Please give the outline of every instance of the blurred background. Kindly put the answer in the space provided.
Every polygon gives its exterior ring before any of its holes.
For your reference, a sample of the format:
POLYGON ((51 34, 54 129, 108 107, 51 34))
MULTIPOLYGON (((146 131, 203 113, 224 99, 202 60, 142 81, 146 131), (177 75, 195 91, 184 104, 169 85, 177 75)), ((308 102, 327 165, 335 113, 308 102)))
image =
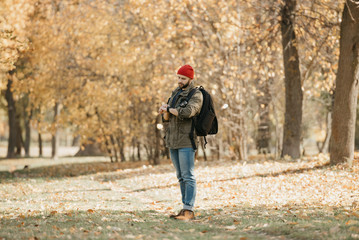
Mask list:
MULTIPOLYGON (((198 150, 198 158, 242 160, 257 154, 267 154, 274 159, 282 157, 285 114, 285 81, 283 41, 284 32, 280 25, 285 23, 285 1, 225 0, 188 0, 184 1, 168 0, 1 0, 0 5, 0 65, 1 69, 0 128, 0 158, 76 156, 108 156, 113 161, 132 161, 147 160, 156 165, 163 158, 169 158, 163 141, 164 131, 161 118, 157 112, 160 105, 166 103, 173 90, 177 87, 176 72, 181 65, 190 64, 195 70, 195 84, 203 86, 213 97, 219 122, 219 134, 208 137, 207 148, 198 150)), ((295 38, 291 45, 298 50, 298 56, 292 55, 287 62, 299 62, 300 90, 302 94, 302 112, 300 130, 300 152, 302 156, 328 152, 328 145, 331 134, 331 119, 334 83, 338 66, 340 25, 344 1, 324 0, 304 0, 298 2, 290 18, 295 20, 294 30, 295 38)))

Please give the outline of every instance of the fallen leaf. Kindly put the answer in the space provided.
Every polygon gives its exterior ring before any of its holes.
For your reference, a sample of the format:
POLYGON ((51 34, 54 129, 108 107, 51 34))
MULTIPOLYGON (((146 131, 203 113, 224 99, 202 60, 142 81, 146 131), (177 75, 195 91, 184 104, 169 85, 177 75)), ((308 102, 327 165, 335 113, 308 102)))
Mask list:
POLYGON ((58 213, 57 211, 51 211, 50 214, 52 216, 58 213))
POLYGON ((355 220, 350 220, 346 222, 346 225, 355 225, 359 224, 359 221, 355 220))
POLYGON ((299 223, 297 222, 289 222, 286 224, 293 225, 297 225, 299 223))
POLYGON ((67 212, 69 213, 64 214, 70 217, 72 217, 72 213, 71 212, 67 212))
POLYGON ((235 219, 233 219, 233 223, 236 225, 240 224, 241 222, 239 220, 235 219))

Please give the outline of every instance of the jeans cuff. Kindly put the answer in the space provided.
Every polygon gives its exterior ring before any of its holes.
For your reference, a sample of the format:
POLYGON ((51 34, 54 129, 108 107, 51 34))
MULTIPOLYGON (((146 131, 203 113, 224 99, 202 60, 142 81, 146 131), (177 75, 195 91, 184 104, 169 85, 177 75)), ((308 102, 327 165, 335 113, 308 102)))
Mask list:
POLYGON ((183 209, 193 211, 193 206, 185 205, 183 205, 183 209))

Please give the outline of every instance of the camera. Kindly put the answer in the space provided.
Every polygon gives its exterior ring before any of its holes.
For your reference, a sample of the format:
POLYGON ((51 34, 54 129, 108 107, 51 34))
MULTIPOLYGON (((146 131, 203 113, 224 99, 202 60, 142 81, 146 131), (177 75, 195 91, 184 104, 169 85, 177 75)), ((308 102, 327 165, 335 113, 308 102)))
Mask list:
POLYGON ((179 106, 182 107, 187 107, 185 106, 189 103, 185 100, 181 102, 179 106))

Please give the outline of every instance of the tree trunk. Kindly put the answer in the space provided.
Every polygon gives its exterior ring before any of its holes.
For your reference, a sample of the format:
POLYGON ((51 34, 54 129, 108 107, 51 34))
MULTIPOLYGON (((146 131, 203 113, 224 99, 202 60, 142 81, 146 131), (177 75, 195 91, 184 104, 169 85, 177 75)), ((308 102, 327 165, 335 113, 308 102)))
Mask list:
POLYGON ((156 118, 155 124, 154 129, 155 127, 155 152, 153 161, 154 165, 156 165, 160 164, 160 147, 161 137, 161 133, 157 126, 157 124, 159 124, 161 120, 161 116, 159 114, 156 118))
POLYGON ((271 97, 269 87, 269 83, 272 82, 272 78, 261 82, 259 78, 256 82, 256 86, 259 91, 260 91, 261 95, 258 95, 257 98, 259 113, 259 117, 257 141, 257 149, 259 154, 263 153, 265 154, 270 153, 270 148, 269 144, 270 140, 270 125, 269 108, 269 104, 271 100, 271 97))
POLYGON ((25 136, 24 147, 25 153, 25 157, 29 157, 30 155, 30 151, 31 133, 30 122, 32 114, 30 112, 30 116, 26 110, 27 104, 24 107, 24 118, 25 136))
POLYGON ((338 69, 336 81, 336 88, 334 98, 334 103, 332 125, 332 135, 330 143, 330 161, 331 165, 345 162, 345 161, 353 159, 354 155, 355 127, 358 90, 359 72, 359 14, 358 1, 347 0, 343 12, 342 20, 340 28, 340 52, 338 69))
POLYGON ((141 153, 141 143, 138 139, 137 144, 137 155, 138 161, 141 161, 142 160, 141 153))
POLYGON ((7 87, 6 91, 5 96, 7 103, 8 111, 9 131, 8 147, 7 154, 7 158, 13 158, 15 157, 15 153, 16 137, 17 136, 16 131, 17 131, 16 124, 16 112, 15 103, 12 92, 12 80, 8 79, 7 87))
POLYGON ((331 120, 332 122, 332 114, 329 110, 326 115, 326 134, 323 142, 322 143, 318 142, 317 141, 317 145, 319 153, 328 152, 329 140, 330 142, 331 134, 331 129, 332 125, 331 120))
POLYGON ((296 37, 294 29, 294 24, 295 16, 294 12, 296 7, 296 0, 286 0, 281 12, 282 17, 281 26, 282 40, 283 54, 285 78, 285 119, 283 135, 282 157, 288 155, 295 159, 300 157, 300 141, 301 133, 302 111, 302 103, 303 95, 301 87, 301 77, 299 65, 299 60, 296 37))
POLYGON ((75 146, 79 146, 80 144, 80 136, 78 135, 73 138, 72 146, 74 147, 75 146))
POLYGON ((117 136, 116 138, 118 146, 118 147, 120 154, 121 162, 125 162, 126 161, 124 149, 124 139, 122 131, 120 131, 120 135, 122 136, 117 136))
POLYGON ((21 152, 23 145, 24 147, 24 142, 22 136, 22 130, 20 124, 20 117, 22 117, 18 114, 16 117, 16 148, 15 152, 16 156, 21 156, 21 152))
POLYGON ((111 142, 113 151, 114 153, 115 158, 115 162, 118 162, 118 158, 117 145, 115 141, 115 139, 113 135, 111 133, 110 138, 111 142))
POLYGON ((54 110, 54 122, 55 128, 52 137, 52 158, 56 160, 58 157, 59 140, 58 127, 56 123, 57 123, 57 118, 59 114, 59 104, 57 103, 55 103, 54 110))
POLYGON ((110 158, 110 161, 113 162, 113 155, 111 151, 111 147, 109 141, 108 141, 106 133, 104 127, 102 125, 102 119, 99 112, 98 111, 97 107, 96 110, 96 114, 98 118, 99 126, 101 130, 103 136, 106 149, 107 152, 110 158))
POLYGON ((38 133, 38 137, 39 151, 39 157, 42 157, 43 153, 42 144, 42 138, 41 133, 38 133))
POLYGON ((131 146, 132 144, 131 149, 131 161, 135 162, 133 161, 135 161, 135 156, 136 142, 136 137, 132 137, 132 142, 131 146))

